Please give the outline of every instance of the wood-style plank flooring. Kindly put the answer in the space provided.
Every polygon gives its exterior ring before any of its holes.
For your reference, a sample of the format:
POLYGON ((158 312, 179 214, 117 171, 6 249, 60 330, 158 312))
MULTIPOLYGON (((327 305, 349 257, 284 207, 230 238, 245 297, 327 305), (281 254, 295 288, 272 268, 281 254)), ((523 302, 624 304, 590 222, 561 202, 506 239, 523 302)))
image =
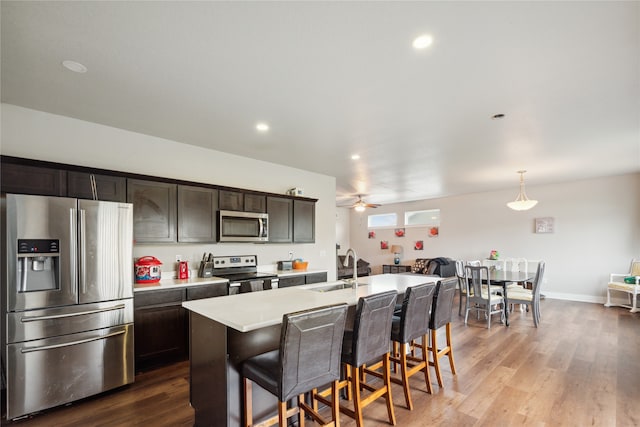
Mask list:
MULTIPOLYGON (((444 388, 439 388, 432 374, 435 391, 433 395, 427 395, 421 375, 411 377, 414 411, 406 410, 401 387, 394 384, 393 395, 398 426, 529 426, 640 426, 640 314, 632 314, 621 308, 606 308, 601 305, 546 299, 541 304, 542 317, 540 327, 536 329, 529 313, 514 310, 511 317, 511 327, 500 325, 497 314, 490 330, 472 316, 468 326, 464 326, 463 319, 454 314, 453 345, 458 375, 453 376, 444 357, 444 388)), ((188 362, 137 375, 134 385, 21 420, 4 424, 21 427, 50 426, 188 426, 193 424, 193 411, 189 405, 188 362)), ((364 408, 365 424, 372 426, 386 425, 386 410, 382 400, 364 408)), ((356 424, 343 414, 341 421, 342 426, 351 427, 356 424)))

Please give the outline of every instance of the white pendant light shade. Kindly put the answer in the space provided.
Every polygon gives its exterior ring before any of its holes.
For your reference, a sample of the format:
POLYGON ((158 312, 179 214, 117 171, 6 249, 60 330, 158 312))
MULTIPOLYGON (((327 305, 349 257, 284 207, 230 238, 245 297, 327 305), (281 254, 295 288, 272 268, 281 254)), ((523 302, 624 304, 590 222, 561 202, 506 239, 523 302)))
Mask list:
POLYGON ((523 176, 526 170, 521 170, 517 172, 520 174, 520 191, 515 201, 507 203, 508 207, 514 210, 521 211, 530 209, 534 207, 538 202, 537 200, 531 200, 526 196, 524 180, 523 176))

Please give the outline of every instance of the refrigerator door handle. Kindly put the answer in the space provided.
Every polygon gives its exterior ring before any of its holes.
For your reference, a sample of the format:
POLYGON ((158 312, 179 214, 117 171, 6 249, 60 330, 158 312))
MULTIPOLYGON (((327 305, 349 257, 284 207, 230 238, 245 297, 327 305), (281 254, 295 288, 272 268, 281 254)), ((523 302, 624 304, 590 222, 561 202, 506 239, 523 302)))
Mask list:
POLYGON ((19 287, 18 292, 26 292, 27 288, 27 279, 28 261, 26 257, 22 258, 18 257, 18 264, 20 269, 21 267, 20 276, 20 283, 19 287))
POLYGON ((79 259, 79 276, 81 291, 82 295, 86 293, 86 226, 86 213, 85 209, 79 209, 79 226, 80 230, 79 249, 78 257, 79 259))
POLYGON ((71 274, 70 277, 70 281, 72 288, 77 289, 77 275, 72 272, 78 271, 77 270, 78 253, 77 248, 77 240, 78 236, 77 231, 77 224, 78 220, 77 215, 77 209, 71 208, 69 211, 70 215, 69 220, 69 235, 71 244, 70 247, 70 257, 69 261, 71 274))
POLYGON ((94 341, 105 339, 119 335, 125 334, 125 330, 119 331, 104 335, 89 338, 70 342, 58 344, 29 348, 24 348, 20 349, 21 353, 28 353, 32 352, 49 350, 54 349, 66 347, 75 345, 88 343, 94 341))
POLYGON ((56 319, 72 317, 77 316, 81 316, 106 312, 125 309, 125 304, 118 304, 118 305, 110 307, 103 308, 79 312, 59 314, 54 315, 36 316, 26 316, 21 318, 20 321, 24 323, 39 321, 56 319))

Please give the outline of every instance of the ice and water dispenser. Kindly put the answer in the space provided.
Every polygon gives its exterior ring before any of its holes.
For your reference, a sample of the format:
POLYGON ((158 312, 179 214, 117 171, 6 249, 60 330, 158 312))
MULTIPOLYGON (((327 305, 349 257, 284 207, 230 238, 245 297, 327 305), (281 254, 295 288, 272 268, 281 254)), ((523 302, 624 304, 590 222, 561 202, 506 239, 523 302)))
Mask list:
POLYGON ((60 257, 59 240, 55 239, 18 239, 18 249, 17 253, 18 263, 18 292, 24 292, 50 290, 56 290, 60 289, 60 257))

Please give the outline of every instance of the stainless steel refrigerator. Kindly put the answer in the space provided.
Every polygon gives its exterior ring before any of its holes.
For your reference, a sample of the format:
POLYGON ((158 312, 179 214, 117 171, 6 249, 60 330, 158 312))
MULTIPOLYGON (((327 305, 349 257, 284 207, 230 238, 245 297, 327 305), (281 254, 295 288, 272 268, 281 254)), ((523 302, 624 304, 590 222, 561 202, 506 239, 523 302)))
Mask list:
POLYGON ((2 313, 4 326, 2 330, 2 360, 3 376, 6 380, 7 420, 73 401, 133 382, 134 378, 133 335, 133 301, 132 204, 65 198, 7 194, 2 200, 2 313))

